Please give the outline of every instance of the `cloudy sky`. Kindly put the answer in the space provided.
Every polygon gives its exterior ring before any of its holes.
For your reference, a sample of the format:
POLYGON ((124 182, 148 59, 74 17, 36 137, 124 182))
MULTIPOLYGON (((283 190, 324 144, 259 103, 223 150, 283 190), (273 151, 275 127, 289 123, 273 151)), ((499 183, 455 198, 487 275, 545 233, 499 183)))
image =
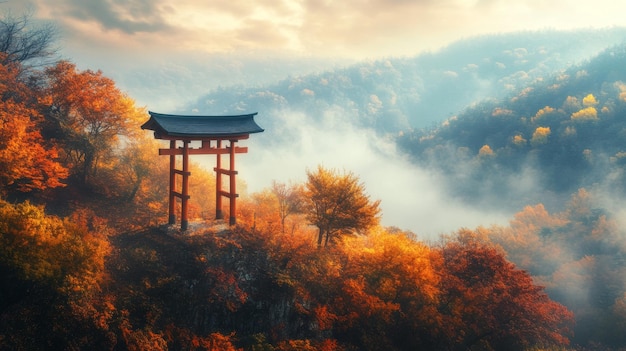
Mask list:
POLYGON ((15 16, 29 11, 36 20, 52 21, 58 29, 60 53, 83 69, 100 69, 134 97, 140 105, 149 105, 161 110, 174 110, 177 101, 189 99, 197 89, 209 90, 221 85, 266 83, 292 75, 314 72, 357 61, 384 57, 416 55, 426 50, 433 51, 460 39, 482 34, 526 30, 607 27, 626 24, 623 15, 626 3, 615 0, 384 0, 176 0, 2 0, 0 4, 0 12, 11 11, 15 16), (181 87, 176 79, 187 83, 181 87), (161 98, 154 98, 160 92, 161 98))
POLYGON ((59 31, 59 48, 62 56, 78 64, 80 69, 100 69, 134 97, 140 105, 149 105, 161 110, 174 110, 176 102, 189 98, 198 89, 209 90, 218 86, 252 83, 261 84, 294 75, 324 70, 335 65, 384 57, 415 55, 426 50, 436 50, 457 40, 481 34, 546 29, 601 28, 625 24, 626 3, 615 0, 402 0, 176 0, 2 0, 0 10, 18 15, 29 11, 35 19, 54 22, 59 31), (187 83, 181 87, 176 79, 187 83), (156 91, 158 85, 167 91, 156 91))
POLYGON ((169 0, 5 0, 0 5, 3 10, 12 9, 16 13, 26 10, 32 11, 35 18, 54 21, 61 31, 63 51, 73 54, 72 60, 88 63, 90 59, 99 64, 98 57, 130 64, 155 61, 163 57, 174 57, 188 54, 267 55, 368 59, 386 56, 413 55, 424 50, 434 50, 455 40, 480 34, 535 29, 563 29, 624 25, 626 21, 623 16, 626 5, 623 1, 609 0, 354 0, 331 1, 327 0, 169 0))

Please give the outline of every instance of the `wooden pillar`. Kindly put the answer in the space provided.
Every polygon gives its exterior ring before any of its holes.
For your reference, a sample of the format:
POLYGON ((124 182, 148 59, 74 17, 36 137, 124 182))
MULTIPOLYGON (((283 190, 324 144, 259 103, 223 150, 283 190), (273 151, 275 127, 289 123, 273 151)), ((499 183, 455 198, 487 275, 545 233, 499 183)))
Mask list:
MULTIPOLYGON (((168 222, 170 225, 176 223, 175 202, 176 202, 175 198, 176 186, 176 174, 175 170, 176 156, 173 151, 170 155, 170 159, 169 192, 169 215, 168 222)), ((176 141, 171 139, 170 144, 170 150, 176 150, 176 141)))
POLYGON ((184 139, 183 144, 184 144, 183 149, 182 179, 182 196, 181 200, 182 204, 181 213, 181 230, 187 230, 188 226, 188 201, 190 197, 189 194, 189 178, 190 174, 189 169, 189 141, 184 139))
MULTIPOLYGON (((215 172, 216 170, 216 215, 215 219, 224 219, 222 208, 222 181, 221 158, 221 154, 219 151, 216 155, 217 159, 215 172)), ((217 150, 221 149, 221 141, 219 138, 217 141, 217 150)))
POLYGON ((235 174, 236 176, 235 165, 235 144, 237 140, 230 140, 230 173, 229 171, 230 177, 230 212, 229 225, 236 225, 236 197, 238 196, 236 192, 236 179, 235 174))

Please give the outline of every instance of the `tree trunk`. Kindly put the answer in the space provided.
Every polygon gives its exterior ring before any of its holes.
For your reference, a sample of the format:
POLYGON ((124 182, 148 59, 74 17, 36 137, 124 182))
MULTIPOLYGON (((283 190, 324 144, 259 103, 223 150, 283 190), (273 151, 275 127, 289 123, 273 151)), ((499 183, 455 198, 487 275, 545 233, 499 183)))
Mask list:
POLYGON ((319 230, 318 235, 318 240, 317 245, 318 243, 318 248, 321 248, 322 244, 322 241, 324 236, 324 232, 321 227, 318 227, 319 230))
POLYGON ((286 217, 281 215, 281 222, 282 230, 282 234, 285 234, 285 221, 286 217))
POLYGON ((134 184, 132 189, 129 194, 124 198, 125 202, 132 202, 134 199, 141 185, 142 181, 142 180, 140 177, 134 184))

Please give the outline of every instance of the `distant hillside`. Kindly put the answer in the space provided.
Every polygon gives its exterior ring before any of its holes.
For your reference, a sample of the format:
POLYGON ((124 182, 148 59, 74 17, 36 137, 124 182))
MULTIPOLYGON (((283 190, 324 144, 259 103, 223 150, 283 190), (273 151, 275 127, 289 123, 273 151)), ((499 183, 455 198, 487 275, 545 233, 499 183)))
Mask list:
POLYGON ((264 116, 265 126, 271 131, 273 123, 281 123, 271 115, 284 110, 305 113, 310 121, 321 121, 328 110, 339 111, 342 117, 360 127, 374 128, 380 132, 393 133, 411 128, 420 128, 430 126, 456 114, 464 108, 486 98, 502 98, 519 89, 594 56, 605 48, 624 42, 626 38, 626 27, 613 29, 564 32, 554 31, 530 32, 485 36, 459 41, 437 52, 427 53, 411 58, 394 58, 357 64, 344 68, 309 75, 294 77, 270 85, 255 87, 226 87, 210 92, 188 106, 188 110, 216 114, 261 111, 264 116))
POLYGON ((591 60, 539 80, 503 98, 486 100, 468 109, 437 127, 403 134, 398 140, 403 150, 411 154, 416 162, 439 170, 455 195, 477 203, 483 202, 495 206, 524 204, 547 201, 546 193, 555 201, 572 193, 581 187, 592 188, 616 195, 624 194, 626 190, 626 90, 626 45, 611 47, 591 60))

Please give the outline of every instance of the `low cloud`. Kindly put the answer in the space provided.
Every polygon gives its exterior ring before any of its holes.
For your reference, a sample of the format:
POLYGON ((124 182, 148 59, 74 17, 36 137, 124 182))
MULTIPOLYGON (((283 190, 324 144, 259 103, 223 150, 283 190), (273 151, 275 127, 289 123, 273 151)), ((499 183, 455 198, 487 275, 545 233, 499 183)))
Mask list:
MULTIPOLYGON (((264 133, 253 135, 241 144, 249 146, 249 153, 238 157, 239 176, 247 183, 248 193, 257 192, 270 187, 272 180, 283 182, 306 182, 306 170, 314 170, 318 165, 352 173, 358 176, 372 200, 381 200, 382 224, 412 231, 424 239, 436 239, 439 234, 452 232, 462 227, 475 227, 481 225, 506 224, 512 213, 485 210, 467 205, 458 200, 448 196, 436 173, 416 166, 397 150, 393 140, 376 135, 373 130, 356 128, 341 118, 342 108, 328 109, 318 124, 304 113, 284 110, 270 113, 276 127, 266 129, 264 133)), ((257 120, 263 127, 263 119, 268 116, 258 116, 257 120)), ((209 170, 214 166, 211 160, 206 166, 209 170)))

